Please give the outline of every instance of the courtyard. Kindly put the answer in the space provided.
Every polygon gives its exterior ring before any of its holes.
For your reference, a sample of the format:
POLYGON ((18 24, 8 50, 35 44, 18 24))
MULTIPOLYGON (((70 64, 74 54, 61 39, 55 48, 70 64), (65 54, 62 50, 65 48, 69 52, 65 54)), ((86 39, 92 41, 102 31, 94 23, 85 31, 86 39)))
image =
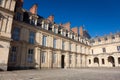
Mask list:
POLYGON ((27 70, 11 71, 4 71, 0 72, 0 80, 120 80, 120 68, 84 68, 80 69, 50 69, 34 70, 27 70))

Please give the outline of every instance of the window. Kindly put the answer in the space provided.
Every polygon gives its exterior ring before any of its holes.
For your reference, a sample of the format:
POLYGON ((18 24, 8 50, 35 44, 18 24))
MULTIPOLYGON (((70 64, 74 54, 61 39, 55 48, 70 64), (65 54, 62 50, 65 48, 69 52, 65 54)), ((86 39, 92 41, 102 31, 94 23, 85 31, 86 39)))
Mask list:
POLYGON ((29 42, 30 44, 34 44, 35 40, 34 41, 35 37, 35 33, 34 32, 30 32, 29 37, 29 42))
POLYGON ((41 55, 41 62, 44 63, 45 63, 45 54, 46 56, 45 52, 42 52, 41 55))
POLYGON ((120 53, 120 46, 117 46, 117 51, 119 51, 120 53))
POLYGON ((99 37, 98 42, 101 42, 100 38, 99 37))
POLYGON ((120 64, 120 56, 118 59, 118 64, 120 64))
POLYGON ((27 62, 32 63, 33 63, 33 58, 34 54, 33 56, 34 52, 33 54, 34 50, 33 49, 29 49, 28 51, 28 55, 27 62))
POLYGON ((43 38, 42 45, 45 46, 46 46, 46 40, 47 36, 43 36, 43 38))
POLYGON ((80 46, 80 50, 81 54, 83 51, 82 50, 82 46, 80 46))
POLYGON ((2 5, 3 1, 4 0, 0 0, 0 5, 2 5))
POLYGON ((105 64, 105 62, 103 58, 102 60, 102 64, 105 64))
POLYGON ((70 42, 69 49, 71 52, 72 50, 71 51, 72 47, 71 49, 72 45, 72 44, 70 42))
POLYGON ((63 51, 65 47, 65 42, 63 40, 62 42, 62 47, 63 51))
POLYGON ((16 60, 17 48, 18 47, 12 46, 11 52, 10 55, 10 62, 15 62, 16 60))
POLYGON ((22 14, 18 12, 16 14, 16 20, 21 21, 22 21, 22 14))
POLYGON ((18 41, 19 41, 20 32, 20 28, 16 27, 15 26, 12 34, 12 39, 18 41))
POLYGON ((48 30, 48 24, 45 24, 44 27, 44 29, 48 30))
POLYGON ((107 41, 108 39, 109 38, 105 37, 104 40, 107 41))
POLYGON ((31 16, 30 19, 30 23, 31 25, 35 25, 36 27, 37 23, 37 20, 35 18, 31 16))
POLYGON ((69 62, 71 65, 72 61, 72 55, 69 55, 69 62))
POLYGON ((56 63, 56 53, 53 53, 52 62, 55 63, 56 63))
POLYGON ((103 52, 106 52, 106 48, 102 48, 103 52))
POLYGON ((53 48, 56 48, 56 39, 54 37, 53 44, 53 48))
POLYGON ((94 54, 93 48, 92 50, 92 54, 94 54))
POLYGON ((114 35, 113 37, 112 35, 112 39, 115 39, 114 35))
POLYGON ((57 28, 54 28, 54 33, 58 34, 56 33, 58 33, 57 28))
POLYGON ((77 61, 78 57, 76 53, 75 57, 76 61, 75 59, 75 64, 77 64, 78 60, 77 61))
POLYGON ((76 44, 76 53, 78 49, 77 50, 78 46, 76 44))
POLYGON ((89 58, 89 64, 91 64, 91 60, 89 58))

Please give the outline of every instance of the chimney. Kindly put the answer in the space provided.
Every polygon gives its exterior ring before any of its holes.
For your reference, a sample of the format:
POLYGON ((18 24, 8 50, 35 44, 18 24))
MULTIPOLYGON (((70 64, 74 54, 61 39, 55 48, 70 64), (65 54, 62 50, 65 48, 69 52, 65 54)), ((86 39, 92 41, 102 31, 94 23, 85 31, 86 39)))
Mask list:
POLYGON ((23 6, 23 0, 17 0, 16 5, 16 7, 18 7, 22 8, 23 6))
POLYGON ((70 24, 71 26, 70 22, 68 22, 64 24, 63 23, 63 27, 67 29, 69 32, 70 30, 70 24))
POLYGON ((54 15, 50 15, 47 19, 51 22, 54 22, 54 15))
POLYGON ((30 12, 33 14, 37 14, 38 5, 36 4, 35 4, 30 8, 30 12))
POLYGON ((80 37, 81 35, 83 38, 83 27, 81 26, 79 30, 80 37))
POLYGON ((78 33, 78 27, 75 27, 71 29, 74 33, 78 33))

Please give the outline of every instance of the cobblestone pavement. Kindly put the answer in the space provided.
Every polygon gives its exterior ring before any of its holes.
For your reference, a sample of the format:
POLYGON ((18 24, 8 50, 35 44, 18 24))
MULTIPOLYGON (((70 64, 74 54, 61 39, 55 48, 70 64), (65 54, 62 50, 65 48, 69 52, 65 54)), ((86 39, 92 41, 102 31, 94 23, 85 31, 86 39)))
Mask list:
POLYGON ((0 72, 0 80, 120 80, 120 68, 85 68, 81 69, 59 69, 43 70, 28 70, 14 71, 10 71, 0 72))

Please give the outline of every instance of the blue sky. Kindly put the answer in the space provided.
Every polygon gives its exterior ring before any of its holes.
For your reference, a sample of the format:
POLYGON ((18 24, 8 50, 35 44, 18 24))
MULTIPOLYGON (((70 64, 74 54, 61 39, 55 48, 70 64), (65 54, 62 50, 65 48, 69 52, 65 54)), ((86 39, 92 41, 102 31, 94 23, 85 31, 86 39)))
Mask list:
POLYGON ((106 34, 109 34, 110 32, 114 33, 119 31, 120 33, 120 0, 24 0, 24 8, 28 10, 34 3, 37 3, 38 5, 38 14, 46 18, 51 14, 53 14, 55 17, 55 21, 56 23, 60 23, 71 22, 71 28, 76 26, 80 27, 78 26, 84 25, 84 28, 89 32, 92 37, 98 36, 102 36, 106 34))

